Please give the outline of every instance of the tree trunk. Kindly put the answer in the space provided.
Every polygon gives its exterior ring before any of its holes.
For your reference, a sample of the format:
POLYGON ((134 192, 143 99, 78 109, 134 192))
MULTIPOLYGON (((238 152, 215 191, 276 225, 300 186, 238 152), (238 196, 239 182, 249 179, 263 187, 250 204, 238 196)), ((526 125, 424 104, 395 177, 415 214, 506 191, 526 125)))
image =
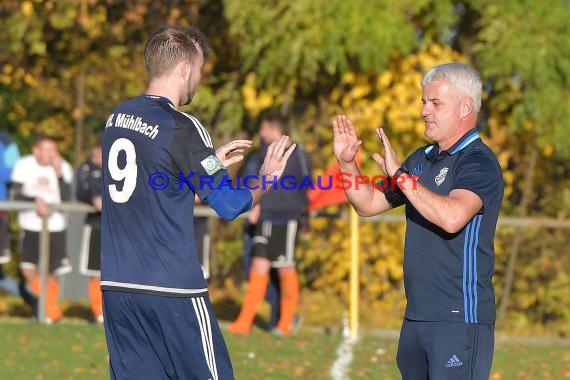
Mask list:
POLYGON ((290 81, 287 85, 285 92, 285 95, 284 100, 280 108, 280 113, 283 115, 287 115, 289 112, 294 96, 294 82, 290 81))
MULTIPOLYGON (((513 285, 516 265, 522 237, 522 231, 520 227, 517 227, 511 246, 511 254, 509 258, 505 279, 505 285, 501 299, 498 312, 497 323, 497 327, 503 327, 505 323, 507 310, 511 291, 513 285)), ((524 218, 528 213, 528 206, 531 200, 533 184, 534 174, 538 157, 537 148, 533 146, 531 149, 528 166, 526 173, 523 192, 519 208, 519 216, 524 218)))
POLYGON ((73 166, 78 167, 82 161, 83 155, 82 155, 84 135, 84 117, 85 95, 85 70, 82 68, 76 80, 76 105, 73 114, 75 121, 75 134, 74 147, 73 166))

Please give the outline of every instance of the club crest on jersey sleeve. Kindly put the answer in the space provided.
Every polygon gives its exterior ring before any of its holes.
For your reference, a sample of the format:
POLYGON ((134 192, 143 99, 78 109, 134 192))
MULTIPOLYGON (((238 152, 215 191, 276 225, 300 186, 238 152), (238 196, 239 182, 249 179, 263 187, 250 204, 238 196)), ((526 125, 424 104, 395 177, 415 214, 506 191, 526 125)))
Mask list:
POLYGON ((212 175, 216 173, 218 171, 224 168, 223 166, 216 156, 212 155, 201 161, 201 164, 204 169, 207 173, 208 175, 212 175))

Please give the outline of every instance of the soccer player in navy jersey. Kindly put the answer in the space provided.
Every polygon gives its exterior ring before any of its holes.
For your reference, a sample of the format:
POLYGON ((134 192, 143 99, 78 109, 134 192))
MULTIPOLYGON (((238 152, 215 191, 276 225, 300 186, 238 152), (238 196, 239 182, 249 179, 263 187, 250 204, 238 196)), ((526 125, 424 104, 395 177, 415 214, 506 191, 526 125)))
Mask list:
POLYGON ((232 365, 208 295, 207 287, 196 250, 193 222, 195 194, 210 205, 223 219, 232 220, 255 205, 270 188, 270 183, 281 176, 295 145, 288 147, 287 135, 272 144, 259 173, 259 181, 248 188, 232 186, 226 167, 244 158, 232 154, 251 146, 251 140, 235 140, 214 151, 210 135, 196 117, 179 111, 178 107, 189 103, 199 86, 206 47, 203 36, 197 29, 166 26, 158 29, 150 37, 145 47, 144 58, 149 77, 149 84, 146 93, 118 105, 107 120, 103 141, 103 185, 101 286, 103 294, 105 332, 110 358, 110 373, 112 379, 234 379, 232 365))
MULTIPOLYGON (((407 305, 400 335, 397 362, 404 380, 438 379, 469 380, 488 379, 492 363, 494 343, 495 302, 492 281, 494 265, 494 236, 504 188, 501 168, 493 152, 481 141, 475 124, 481 104, 482 85, 478 72, 471 67, 460 63, 450 63, 437 66, 429 70, 422 79, 422 114, 425 124, 425 136, 434 142, 418 149, 401 164, 383 129, 378 129, 377 134, 385 150, 384 156, 375 152, 373 158, 389 178, 385 183, 345 189, 350 202, 361 216, 372 216, 401 205, 406 205, 407 226, 404 253, 404 277, 407 305)), ((352 121, 340 114, 333 122, 334 152, 342 171, 360 176, 360 170, 353 159, 362 143, 358 138, 352 121)))

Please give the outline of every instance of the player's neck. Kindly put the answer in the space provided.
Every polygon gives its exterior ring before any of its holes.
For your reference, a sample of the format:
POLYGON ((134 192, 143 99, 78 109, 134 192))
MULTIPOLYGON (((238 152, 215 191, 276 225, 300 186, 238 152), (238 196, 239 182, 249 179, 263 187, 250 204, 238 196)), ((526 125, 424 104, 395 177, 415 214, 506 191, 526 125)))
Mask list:
POLYGON ((178 87, 170 85, 168 79, 155 79, 149 83, 146 93, 148 95, 162 96, 170 100, 176 108, 178 108, 180 97, 179 93, 175 89, 178 87))

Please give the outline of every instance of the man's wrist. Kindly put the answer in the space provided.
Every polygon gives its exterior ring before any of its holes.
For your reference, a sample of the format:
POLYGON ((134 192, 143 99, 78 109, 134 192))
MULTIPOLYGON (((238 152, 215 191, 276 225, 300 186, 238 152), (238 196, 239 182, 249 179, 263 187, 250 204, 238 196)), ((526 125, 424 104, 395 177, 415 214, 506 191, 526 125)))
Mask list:
POLYGON ((397 178, 401 176, 405 176, 409 175, 409 171, 403 167, 399 167, 401 168, 398 168, 392 177, 397 178))

